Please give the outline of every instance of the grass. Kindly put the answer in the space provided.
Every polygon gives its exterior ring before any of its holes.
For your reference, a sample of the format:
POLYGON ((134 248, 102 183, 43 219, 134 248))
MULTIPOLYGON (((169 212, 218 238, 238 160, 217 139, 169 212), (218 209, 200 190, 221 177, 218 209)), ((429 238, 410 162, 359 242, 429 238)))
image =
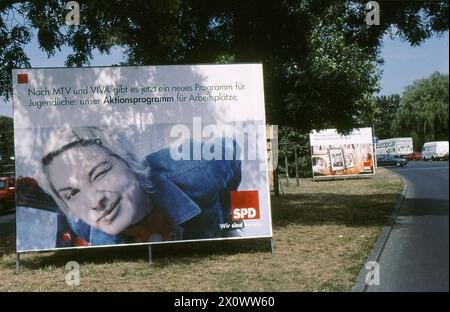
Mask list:
POLYGON ((402 187, 400 178, 387 170, 381 169, 372 178, 314 182, 301 178, 299 187, 295 186, 295 180, 291 180, 290 187, 284 186, 285 196, 272 197, 272 208, 275 257, 267 249, 267 241, 211 242, 198 244, 158 246, 154 247, 155 261, 149 266, 145 247, 136 247, 22 254, 21 259, 21 274, 15 274, 15 236, 0 236, 0 291, 349 291, 356 281, 357 276, 381 230, 399 197, 402 187), (81 278, 79 286, 66 286, 65 281, 65 263, 72 260, 78 261, 81 265, 81 278))

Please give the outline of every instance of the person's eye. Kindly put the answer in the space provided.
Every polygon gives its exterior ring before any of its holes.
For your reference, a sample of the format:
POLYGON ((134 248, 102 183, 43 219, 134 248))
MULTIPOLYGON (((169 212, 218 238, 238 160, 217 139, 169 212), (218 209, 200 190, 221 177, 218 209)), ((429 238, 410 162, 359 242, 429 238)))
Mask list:
POLYGON ((112 165, 111 161, 107 161, 99 167, 96 171, 93 176, 92 181, 94 181, 98 180, 102 178, 111 170, 112 166, 112 165))
POLYGON ((67 199, 65 200, 69 200, 73 199, 73 197, 79 193, 79 192, 80 191, 75 189, 71 191, 67 193, 66 193, 64 197, 67 199))

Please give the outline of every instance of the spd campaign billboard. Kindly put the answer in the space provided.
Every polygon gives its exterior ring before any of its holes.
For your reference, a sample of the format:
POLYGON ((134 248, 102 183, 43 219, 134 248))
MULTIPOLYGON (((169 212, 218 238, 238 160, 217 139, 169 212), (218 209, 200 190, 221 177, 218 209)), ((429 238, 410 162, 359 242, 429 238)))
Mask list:
POLYGON ((375 174, 374 163, 374 158, 372 132, 371 128, 362 128, 360 129, 355 129, 348 135, 341 135, 334 129, 326 129, 318 132, 313 130, 310 134, 311 155, 313 178, 344 176, 375 174))
POLYGON ((227 65, 126 66, 108 67, 13 69, 13 90, 17 191, 17 252, 66 248, 161 243, 184 241, 272 237, 268 173, 262 68, 260 64, 227 65))

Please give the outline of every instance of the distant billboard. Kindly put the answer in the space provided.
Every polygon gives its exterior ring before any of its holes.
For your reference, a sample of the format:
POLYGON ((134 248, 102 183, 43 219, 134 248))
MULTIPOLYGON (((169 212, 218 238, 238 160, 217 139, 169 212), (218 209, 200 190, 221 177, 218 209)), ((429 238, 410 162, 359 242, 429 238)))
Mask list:
POLYGON ((66 248, 159 243, 185 241, 272 237, 269 190, 262 68, 260 64, 220 65, 138 66, 18 69, 13 71, 13 89, 17 190, 17 252, 66 248))
POLYGON ((354 129, 349 135, 341 135, 334 129, 328 129, 320 131, 312 131, 310 135, 311 157, 313 178, 345 176, 366 175, 375 173, 374 164, 373 141, 371 128, 354 129))
POLYGON ((411 137, 404 137, 400 138, 393 138, 382 140, 377 141, 376 146, 376 155, 388 155, 401 156, 408 155, 413 153, 413 141, 411 137))

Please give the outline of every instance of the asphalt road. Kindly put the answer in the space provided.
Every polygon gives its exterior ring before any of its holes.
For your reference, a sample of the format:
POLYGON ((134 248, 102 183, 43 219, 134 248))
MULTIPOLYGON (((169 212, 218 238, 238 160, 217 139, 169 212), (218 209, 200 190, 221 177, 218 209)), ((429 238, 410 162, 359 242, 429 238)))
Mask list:
POLYGON ((379 260, 380 276, 380 286, 369 286, 368 291, 449 291, 449 161, 429 162, 417 161, 419 162, 411 162, 403 168, 390 168, 403 177, 408 182, 408 188, 405 199, 396 218, 395 223, 379 260))

